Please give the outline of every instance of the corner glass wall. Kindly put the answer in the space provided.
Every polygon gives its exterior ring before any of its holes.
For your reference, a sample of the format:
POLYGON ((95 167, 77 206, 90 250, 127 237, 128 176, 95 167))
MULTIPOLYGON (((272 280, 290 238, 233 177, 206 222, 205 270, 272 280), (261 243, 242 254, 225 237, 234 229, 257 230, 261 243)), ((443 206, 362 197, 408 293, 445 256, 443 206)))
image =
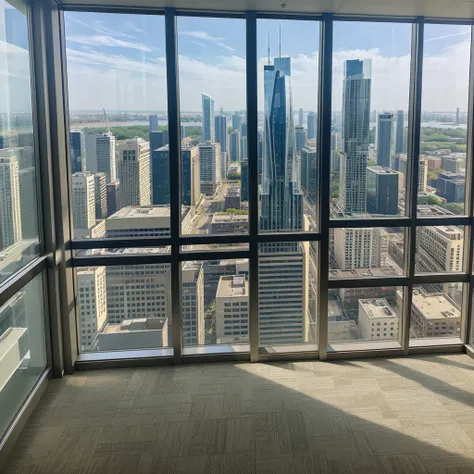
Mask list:
POLYGON ((36 120, 32 94, 32 55, 30 51, 29 38, 28 6, 26 2, 0 0, 0 138, 0 443, 23 405, 49 365, 47 354, 47 314, 46 287, 43 278, 45 259, 42 255, 42 245, 39 204, 41 197, 38 179, 40 175, 37 142, 35 130, 36 120))
POLYGON ((90 277, 100 279, 101 298, 84 304, 80 285, 77 289, 82 352, 129 350, 127 343, 112 349, 100 341, 111 324, 133 326, 137 321, 166 320, 167 329, 146 348, 164 348, 176 358, 217 353, 239 353, 258 361, 284 352, 326 359, 339 352, 380 350, 405 355, 414 347, 462 343, 466 340, 470 307, 466 304, 472 270, 470 241, 471 188, 469 90, 470 26, 425 24, 422 20, 376 21, 349 18, 270 16, 254 12, 190 16, 182 11, 166 10, 145 15, 65 11, 70 119, 70 180, 75 238, 72 243, 77 282, 90 277), (423 330, 424 321, 435 317, 420 309, 420 298, 443 301, 458 318, 454 329, 423 330), (127 309, 120 316, 111 310, 114 298, 127 309), (158 285, 149 269, 166 268, 158 285), (96 86, 92 94, 87 93, 92 77, 96 86), (118 271, 122 280, 108 281, 118 271))

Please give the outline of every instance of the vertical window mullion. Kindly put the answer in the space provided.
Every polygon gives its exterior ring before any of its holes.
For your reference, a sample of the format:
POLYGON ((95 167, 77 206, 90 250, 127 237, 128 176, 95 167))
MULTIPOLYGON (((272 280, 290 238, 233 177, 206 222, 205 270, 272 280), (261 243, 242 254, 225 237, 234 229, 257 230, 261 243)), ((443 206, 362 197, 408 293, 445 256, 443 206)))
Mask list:
POLYGON ((258 113, 257 44, 257 20, 255 11, 247 11, 246 16, 246 80, 247 114, 248 179, 249 197, 249 237, 250 241, 249 248, 250 253, 249 264, 249 337, 251 361, 257 363, 259 341, 258 326, 259 322, 258 311, 258 252, 259 248, 258 237, 258 165, 257 161, 258 151, 258 113))
POLYGON ((404 303, 402 317, 401 343, 404 353, 408 355, 412 303, 413 283, 415 272, 416 244, 417 205, 418 191, 420 143, 421 112, 423 57, 424 25, 424 20, 421 16, 413 23, 411 53, 408 128, 407 159, 407 211, 410 218, 410 225, 405 232, 405 243, 408 251, 405 251, 405 270, 409 278, 409 286, 404 288, 404 303))
POLYGON ((319 201, 320 205, 319 212, 321 238, 320 247, 319 284, 319 307, 318 330, 318 348, 320 360, 327 360, 328 326, 328 289, 329 267, 329 238, 330 174, 332 103, 332 88, 333 24, 332 14, 324 14, 321 23, 320 46, 318 110, 318 157, 320 165, 319 182, 320 197, 319 201))
POLYGON ((166 47, 166 64, 168 96, 168 131, 169 135, 170 209, 171 251, 171 260, 172 324, 172 344, 175 363, 180 363, 182 350, 181 309, 181 276, 179 256, 180 246, 179 248, 181 196, 180 187, 181 182, 180 178, 181 168, 180 111, 179 95, 177 41, 177 25, 176 8, 165 8, 166 47))

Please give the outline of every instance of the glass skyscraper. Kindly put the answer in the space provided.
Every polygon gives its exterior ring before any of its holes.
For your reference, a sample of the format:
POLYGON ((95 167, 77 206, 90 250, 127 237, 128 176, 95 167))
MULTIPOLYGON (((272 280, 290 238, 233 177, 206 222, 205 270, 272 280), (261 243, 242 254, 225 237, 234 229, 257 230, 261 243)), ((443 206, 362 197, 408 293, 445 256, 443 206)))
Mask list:
POLYGON ((202 142, 215 142, 214 115, 214 108, 215 102, 213 98, 203 92, 202 97, 202 142))
POLYGON ((392 136, 393 120, 393 114, 389 113, 382 113, 378 115, 377 122, 377 165, 387 167, 391 167, 392 136))
POLYGON ((371 59, 361 60, 346 60, 344 65, 342 125, 342 146, 339 199, 339 204, 346 213, 366 213, 366 188, 369 140, 370 102, 371 82, 371 59))

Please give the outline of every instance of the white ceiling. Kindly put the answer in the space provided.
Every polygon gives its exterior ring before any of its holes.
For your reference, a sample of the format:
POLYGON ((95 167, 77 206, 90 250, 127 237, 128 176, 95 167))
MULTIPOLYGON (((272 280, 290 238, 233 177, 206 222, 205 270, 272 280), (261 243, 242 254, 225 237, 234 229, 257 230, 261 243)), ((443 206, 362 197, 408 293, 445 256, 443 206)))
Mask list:
POLYGON ((144 7, 160 8, 165 7, 174 7, 183 9, 202 10, 235 11, 255 10, 260 11, 295 13, 308 12, 315 13, 328 12, 340 14, 361 15, 384 15, 412 17, 417 16, 447 18, 474 19, 474 0, 198 0, 58 0, 65 5, 77 5, 128 6, 137 8, 144 7), (281 3, 286 2, 286 7, 282 8, 281 3))

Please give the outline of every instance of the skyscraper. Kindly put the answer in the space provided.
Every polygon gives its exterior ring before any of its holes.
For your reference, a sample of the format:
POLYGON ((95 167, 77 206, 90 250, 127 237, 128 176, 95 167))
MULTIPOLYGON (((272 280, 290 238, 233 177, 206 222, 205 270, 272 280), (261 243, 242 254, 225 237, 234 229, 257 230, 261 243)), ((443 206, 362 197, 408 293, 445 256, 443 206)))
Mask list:
POLYGON ((85 148, 84 133, 81 131, 71 131, 70 134, 71 163, 71 174, 84 171, 84 163, 83 163, 85 156, 85 148))
POLYGON ((295 129, 296 148, 296 152, 299 153, 301 149, 305 146, 306 140, 306 132, 303 126, 296 126, 295 129))
POLYGON ((227 121, 227 117, 223 115, 215 115, 215 141, 219 143, 221 148, 221 152, 225 152, 228 151, 227 141, 228 141, 227 121))
POLYGON ((91 228, 95 225, 96 221, 95 214, 95 189, 94 176, 89 173, 76 173, 72 175, 72 208, 74 231, 75 238, 87 237, 91 228))
POLYGON ((107 183, 117 180, 116 179, 115 147, 116 145, 115 136, 108 131, 101 133, 85 134, 86 152, 86 171, 94 173, 102 172, 106 174, 107 183))
MULTIPOLYGON (((199 199, 200 193, 200 171, 198 147, 190 147, 182 146, 181 150, 182 162, 181 176, 182 196, 182 205, 191 206, 196 205, 199 199)), ((155 205, 170 204, 169 144, 155 151, 152 163, 152 203, 155 205)))
POLYGON ((311 205, 315 205, 317 198, 317 174, 318 170, 317 161, 317 151, 315 147, 305 146, 301 151, 301 184, 306 198, 311 205))
POLYGON ((313 112, 308 112, 307 117, 307 133, 308 139, 315 139, 317 134, 316 133, 316 114, 313 112))
POLYGON ((22 235, 20 199, 19 168, 16 151, 8 148, 0 151, 0 251, 22 240, 22 235))
POLYGON ((398 199, 399 173, 388 168, 379 166, 368 167, 367 182, 367 208, 368 212, 376 214, 393 215, 398 214, 398 199))
POLYGON ((103 219, 107 218, 107 198, 106 177, 105 173, 98 173, 94 175, 95 208, 95 216, 96 220, 103 219))
POLYGON ((155 130, 157 131, 150 131, 150 148, 151 152, 152 152, 168 144, 169 144, 169 135, 168 130, 159 130, 161 131, 155 130))
POLYGON ((137 137, 132 139, 127 140, 119 145, 118 162, 119 179, 121 186, 121 207, 132 206, 145 206, 150 205, 151 201, 150 190, 150 143, 137 137))
POLYGON ((149 116, 149 126, 150 132, 153 132, 158 131, 158 116, 155 114, 149 116))
POLYGON ((398 110, 396 114, 396 136, 395 149, 395 153, 399 154, 404 152, 404 142, 405 130, 404 123, 405 119, 404 118, 404 110, 398 110))
POLYGON ((246 136, 242 136, 240 142, 240 161, 248 159, 247 138, 246 136))
POLYGON ((248 159, 246 158, 241 161, 241 200, 244 201, 248 201, 248 159))
POLYGON ((232 114, 232 127, 233 131, 241 131, 242 120, 242 116, 237 112, 236 112, 232 114))
POLYGON ((192 345, 200 345, 205 344, 204 295, 204 274, 202 262, 188 261, 182 264, 181 278, 182 290, 182 322, 183 332, 182 336, 183 340, 183 345, 187 346, 192 345))
POLYGON ((198 145, 199 149, 200 175, 200 188, 202 194, 213 195, 215 192, 217 187, 220 182, 220 144, 208 142, 209 143, 202 143, 198 145))
POLYGON ((344 66, 343 94, 342 141, 341 168, 340 174, 339 203, 343 210, 348 213, 366 213, 366 192, 367 170, 369 138, 370 102, 371 82, 371 60, 346 60, 344 66))
POLYGON ((298 119, 299 117, 298 125, 302 127, 303 127, 304 123, 304 113, 302 108, 300 108, 299 110, 298 119))
MULTIPOLYGON (((291 84, 291 61, 289 57, 274 58, 274 65, 264 65, 264 120, 262 180, 260 188, 260 227, 263 231, 272 232, 298 230, 303 230, 303 196, 298 178, 299 174, 296 158, 296 144, 291 84)), ((284 343, 299 343, 307 341, 307 310, 306 306, 307 296, 306 280, 307 268, 307 256, 304 243, 298 242, 260 244, 259 251, 259 342, 262 345, 284 343)))
POLYGON ((107 215, 110 216, 115 213, 121 208, 120 187, 120 182, 117 180, 111 183, 107 183, 106 187, 107 195, 107 215))
POLYGON ((377 165, 386 167, 390 168, 391 166, 392 135, 393 121, 393 114, 389 113, 382 113, 378 115, 377 124, 377 165))
POLYGON ((214 106, 215 102, 212 97, 202 92, 202 142, 215 142, 214 117, 214 106))
POLYGON ((235 130, 229 134, 230 142, 230 161, 233 162, 240 161, 241 152, 240 149, 241 142, 240 137, 240 132, 237 130, 235 130))

